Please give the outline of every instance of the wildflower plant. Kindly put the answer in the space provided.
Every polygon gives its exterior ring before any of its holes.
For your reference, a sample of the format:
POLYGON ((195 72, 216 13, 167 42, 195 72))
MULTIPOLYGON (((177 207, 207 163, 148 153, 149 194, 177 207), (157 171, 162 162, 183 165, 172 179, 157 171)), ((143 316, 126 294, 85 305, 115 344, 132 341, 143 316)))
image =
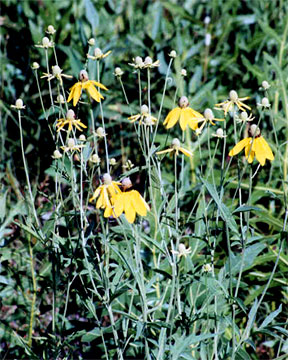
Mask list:
MULTIPOLYGON (((248 67, 246 78, 240 79, 238 67, 227 68, 218 51, 220 24, 215 23, 215 10, 210 4, 198 5, 195 14, 175 4, 175 25, 165 19, 172 8, 166 1, 146 4, 149 14, 149 36, 143 41, 130 35, 123 41, 124 19, 133 3, 125 11, 111 2, 105 7, 84 1, 85 17, 90 19, 79 33, 71 33, 73 44, 81 44, 79 52, 65 45, 66 28, 50 25, 40 30, 31 52, 31 62, 28 67, 34 76, 31 82, 37 94, 22 95, 5 110, 17 128, 21 156, 16 170, 7 165, 0 200, 0 209, 2 244, 0 278, 3 303, 0 332, 3 337, 0 352, 14 358, 42 358, 157 359, 260 359, 264 348, 268 359, 287 357, 286 286, 287 194, 287 136, 285 98, 283 54, 288 33, 288 25, 284 27, 283 36, 262 26, 267 35, 273 34, 274 44, 281 43, 279 64, 265 55, 265 81, 258 67, 241 58, 248 67), (188 46, 181 32, 185 32, 187 20, 193 20, 194 35, 188 46), (28 144, 30 132, 43 148, 43 155, 38 157, 34 142, 28 144), (171 49, 158 40, 157 32, 164 30, 171 49), (3 205, 7 200, 16 204, 7 216, 3 205), (172 25, 176 27, 176 40, 167 37, 172 25), (256 90, 252 88, 251 74, 259 78, 256 90), (113 28, 108 20, 108 10, 115 15, 113 28), (76 84, 68 74, 80 74, 76 84), (128 53, 124 56, 121 52, 128 43, 128 53), (107 40, 101 26, 110 34, 107 40), (157 46, 146 46, 154 41, 157 46), (18 183, 13 172, 21 179, 18 183), (270 81, 272 72, 276 78, 270 81)), ((229 4, 224 4, 227 28, 232 11, 229 4)), ((140 25, 138 17, 129 20, 134 31, 140 25)))

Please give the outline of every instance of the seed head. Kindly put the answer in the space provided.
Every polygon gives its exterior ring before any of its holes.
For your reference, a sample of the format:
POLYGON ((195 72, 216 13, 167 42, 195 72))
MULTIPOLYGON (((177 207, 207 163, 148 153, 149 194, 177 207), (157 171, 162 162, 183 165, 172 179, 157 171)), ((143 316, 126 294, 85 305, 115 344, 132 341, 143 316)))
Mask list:
POLYGON ((39 69, 40 65, 36 62, 33 62, 32 65, 32 69, 35 70, 39 69))
POLYGON ((88 41, 88 43, 90 46, 94 46, 95 44, 95 39, 94 38, 90 38, 88 41))
POLYGON ((171 53, 167 54, 172 58, 176 58, 177 56, 177 54, 175 50, 173 50, 169 52, 171 53))
POLYGON ((187 75, 187 73, 186 69, 181 69, 181 75, 184 77, 188 76, 187 75))
POLYGON ((129 177, 127 177, 123 179, 122 182, 121 182, 124 189, 125 190, 131 187, 132 185, 132 183, 129 177))
POLYGON ((103 181, 105 185, 111 185, 112 183, 112 179, 110 175, 111 174, 105 173, 103 176, 103 181))
POLYGON ((186 96, 182 96, 179 100, 179 107, 184 108, 186 108, 189 104, 188 98, 186 96))
POLYGON ((208 109, 205 109, 204 113, 204 117, 208 120, 213 121, 214 117, 214 115, 211 109, 210 108, 206 108, 208 109))
POLYGON ((267 97, 263 97, 265 98, 262 98, 261 103, 262 106, 266 108, 270 107, 269 99, 267 97))
POLYGON ((238 95, 236 91, 235 90, 231 90, 229 93, 230 100, 234 102, 238 100, 238 95))
POLYGON ((79 80, 82 82, 88 81, 89 79, 88 74, 86 70, 81 70, 79 74, 79 80))
POLYGON ((52 67, 52 72, 54 76, 60 75, 62 71, 62 69, 57 65, 53 66, 52 67))
POLYGON ((144 64, 147 65, 149 65, 153 63, 152 58, 148 56, 145 58, 144 64))
POLYGON ((98 127, 96 130, 96 134, 100 137, 102 138, 106 136, 106 135, 105 131, 103 127, 98 127))
POLYGON ((52 44, 51 43, 48 37, 44 37, 42 40, 42 46, 47 48, 48 47, 52 44))
POLYGON ((103 54, 101 49, 99 48, 95 48, 94 53, 94 55, 97 59, 97 57, 101 57, 103 54))
POLYGON ((79 140, 83 142, 86 141, 86 136, 83 134, 82 133, 79 137, 79 140))
POLYGON ((246 120, 247 122, 248 117, 248 113, 246 111, 242 111, 244 112, 241 112, 240 116, 241 120, 245 122, 246 120))
POLYGON ((109 162, 109 163, 111 166, 115 166, 117 162, 115 158, 111 158, 109 162))
POLYGON ((256 136, 260 135, 260 131, 259 127, 255 124, 252 124, 250 127, 250 132, 252 136, 256 136))
POLYGON ((53 25, 49 25, 47 29, 47 33, 53 35, 56 31, 53 25))
POLYGON ((269 81, 264 80, 262 83, 262 86, 264 89, 265 90, 269 89, 271 85, 267 82, 269 81))
POLYGON ((172 146, 175 148, 179 148, 180 146, 180 142, 178 138, 174 138, 172 141, 172 146))
POLYGON ((135 59, 135 64, 140 65, 144 62, 143 61, 141 57, 139 56, 138 55, 135 59))
POLYGON ((223 137, 224 136, 224 132, 222 128, 218 128, 216 132, 216 135, 219 137, 223 137))
POLYGON ((141 114, 148 114, 149 110, 147 105, 142 105, 141 108, 141 114))
POLYGON ((68 138, 67 144, 70 149, 74 147, 75 145, 75 140, 72 138, 68 138))
POLYGON ((98 155, 97 154, 93 154, 90 158, 90 161, 94 163, 99 164, 101 160, 100 159, 98 155))
POLYGON ((63 95, 58 95, 57 98, 57 103, 64 104, 65 102, 63 95))
POLYGON ((18 109, 22 109, 23 107, 23 100, 21 99, 17 99, 15 103, 15 107, 18 109))
POLYGON ((55 149, 57 150, 54 150, 52 158, 53 157, 55 159, 59 159, 63 156, 62 155, 59 150, 55 149))
POLYGON ((73 110, 71 109, 67 111, 66 115, 66 119, 69 120, 74 120, 75 118, 75 114, 73 110))
POLYGON ((122 76, 124 72, 122 71, 120 67, 116 67, 114 71, 114 75, 117 76, 122 76))

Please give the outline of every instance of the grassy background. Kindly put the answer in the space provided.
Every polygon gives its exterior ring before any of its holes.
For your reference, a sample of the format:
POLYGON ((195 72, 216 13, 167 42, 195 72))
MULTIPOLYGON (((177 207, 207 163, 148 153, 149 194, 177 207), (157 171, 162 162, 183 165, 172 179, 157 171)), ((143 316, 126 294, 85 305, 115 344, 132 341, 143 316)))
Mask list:
MULTIPOLYGON (((124 101, 120 85, 113 75, 114 67, 119 66, 125 71, 123 79, 133 113, 139 112, 136 78, 128 64, 136 56, 148 56, 160 60, 161 66, 152 72, 152 113, 157 115, 169 59, 168 54, 172 48, 179 54, 173 65, 164 102, 163 118, 172 107, 176 86, 180 95, 188 95, 192 108, 201 111, 226 98, 231 89, 237 90, 240 96, 249 96, 254 115, 259 117, 256 105, 264 94, 259 89, 262 80, 268 80, 272 87, 269 93, 282 155, 277 153, 268 112, 264 119, 262 129, 276 156, 274 163, 265 166, 253 181, 254 189, 251 201, 263 212, 254 211, 250 218, 255 232, 241 284, 241 292, 238 299, 238 328, 243 327, 255 299, 261 295, 273 268, 279 239, 287 237, 287 232, 283 232, 284 204, 280 170, 287 139, 288 110, 287 105, 287 36, 288 2, 259 0, 247 1, 230 0, 192 1, 94 1, 90 0, 70 1, 22 1, 2 0, 1 5, 1 150, 0 235, 1 239, 0 292, 1 305, 0 354, 3 358, 81 358, 90 359, 104 356, 102 344, 85 288, 79 277, 73 281, 66 320, 62 318, 64 304, 61 300, 76 271, 84 271, 82 256, 77 247, 67 242, 57 244, 60 250, 56 257, 51 244, 44 246, 33 237, 35 266, 37 277, 37 307, 32 350, 26 345, 31 297, 31 280, 27 235, 18 225, 27 215, 22 200, 25 189, 25 179, 20 151, 17 115, 9 107, 21 96, 26 106, 23 122, 26 156, 34 189, 37 194, 37 207, 43 222, 52 210, 53 178, 47 170, 51 165, 51 155, 55 148, 39 105, 39 97, 31 66, 33 60, 41 64, 40 73, 46 71, 44 51, 33 46, 41 42, 45 30, 51 23, 57 30, 55 40, 59 63, 65 74, 72 74, 75 80, 66 82, 66 89, 73 84, 83 66, 88 48, 87 41, 92 36, 103 52, 112 50, 101 69, 101 82, 109 88, 104 103, 110 153, 119 162, 114 171, 115 176, 122 174, 121 166, 128 158, 139 166, 144 165, 137 141, 127 120, 130 112, 124 101), (55 291, 59 326, 52 332, 51 315, 52 295, 55 291), (204 42, 206 33, 211 33, 211 46, 205 47, 204 42), (180 74, 181 67, 187 69, 188 76, 183 83, 180 74), (203 21, 207 15, 212 21, 206 26, 203 21)), ((284 247, 273 281, 257 315, 257 323, 252 326, 246 353, 238 353, 239 358, 266 359, 276 358, 280 340, 287 335, 287 241, 284 247), (277 320, 260 330, 259 325, 282 304, 283 308, 277 320)), ((126 358, 144 358, 143 337, 150 338, 151 349, 158 340, 158 327, 151 322, 144 331, 140 321, 128 331, 133 339, 133 345, 127 349, 126 358)), ((197 335, 203 332, 200 312, 179 320, 173 340, 175 344, 174 360, 180 353, 188 360, 191 353, 181 348, 194 328, 194 322, 200 318, 197 335)), ((193 258, 193 268, 183 262, 182 290, 184 298, 186 284, 204 282, 205 278, 200 273, 201 266, 207 259, 209 251, 204 241, 193 258)), ((122 264, 117 272, 118 257, 114 254, 111 261, 115 266, 111 278, 113 296, 127 308, 130 298, 127 294, 131 287, 122 264), (122 276, 123 280, 120 290, 116 285, 122 276)), ((103 305, 96 302, 97 314, 101 318, 111 360, 115 354, 110 324, 103 305)), ((198 176, 194 183, 184 185, 181 208, 189 212, 196 198, 199 186, 198 176)), ((217 267, 224 270, 227 265, 227 251, 222 230, 215 228, 214 232, 217 236, 217 267)), ((156 273, 151 268, 151 255, 146 248, 143 255, 148 279, 152 279, 156 273)), ((232 164, 230 182, 225 201, 230 206, 236 172, 236 165, 232 164)), ((229 357, 228 344, 231 338, 227 329, 221 347, 222 359, 229 357)), ((172 164, 164 163, 163 170, 166 183, 173 182, 172 164)), ((199 297, 199 310, 213 292, 215 284, 211 283, 208 292, 199 297)), ((45 107, 49 107, 49 94, 44 80, 40 80, 45 107)), ((165 145, 166 131, 160 126, 156 144, 165 145)), ((241 251, 235 242, 235 279, 241 251)), ((122 246, 116 228, 111 237, 120 251, 122 246)), ((163 263, 162 274, 165 282, 170 276, 168 263, 163 263)), ((194 355, 205 359, 205 341, 194 355)), ((220 170, 221 154, 216 155, 215 175, 220 170)), ((88 118, 88 111, 81 108, 77 114, 82 119, 88 118)), ((205 238, 205 225, 196 229, 200 238, 205 238)), ((133 178, 137 187, 142 190, 141 180, 144 175, 133 178)), ((142 98, 147 102, 147 89, 143 80, 142 98)), ((184 214, 182 224, 195 229, 184 214)), ((90 64, 88 69, 91 78, 95 78, 95 68, 90 64)), ((222 324, 224 331, 229 321, 228 310, 222 324)), ((121 314, 114 316, 118 327, 122 326, 121 314)), ((64 225, 60 232, 62 238, 67 238, 67 232, 64 225)), ((233 144, 232 129, 228 133, 229 146, 233 144)), ((77 221, 71 217, 69 225, 73 230, 77 221)), ((216 209, 209 207, 209 215, 213 219, 216 209)), ((101 248, 96 240, 93 248, 101 253, 101 248)), ((200 202, 194 222, 204 205, 200 202)), ((174 130, 173 135, 181 137, 181 130, 174 130)), ((195 154, 195 167, 199 165, 199 157, 195 154)), ((173 187, 167 185, 167 192, 173 194, 173 187)), ((162 314, 156 314, 155 319, 163 321, 162 314)), ((51 231, 46 221, 44 231, 51 231)), ((91 250, 91 260, 98 266, 91 250)), ((95 117, 99 118, 99 110, 95 109, 95 117)), ((244 203, 249 193, 244 191, 244 203)), ((196 144, 196 138, 192 137, 192 145, 196 144)), ((204 148, 203 157, 209 159, 204 148)), ((228 306, 223 297, 223 308, 228 306)))

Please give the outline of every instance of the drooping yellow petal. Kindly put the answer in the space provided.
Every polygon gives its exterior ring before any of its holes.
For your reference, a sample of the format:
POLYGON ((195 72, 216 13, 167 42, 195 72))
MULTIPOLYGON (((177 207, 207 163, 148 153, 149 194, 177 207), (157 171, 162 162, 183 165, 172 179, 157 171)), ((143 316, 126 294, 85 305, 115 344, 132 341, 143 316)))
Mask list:
MULTIPOLYGON (((126 218, 129 223, 133 223, 135 220, 136 216, 136 212, 132 203, 130 199, 126 200, 128 201, 125 201, 124 208, 126 218)), ((127 192, 126 195, 127 197, 127 192)), ((129 194, 128 197, 129 198, 129 194)))
POLYGON ((125 198, 125 193, 120 193, 122 194, 117 194, 114 198, 114 213, 116 217, 118 217, 123 213, 124 209, 124 205, 125 201, 124 196, 125 198))
POLYGON ((105 195, 103 189, 102 189, 99 197, 96 203, 96 207, 97 209, 101 208, 105 208, 107 206, 107 202, 105 200, 105 195))
POLYGON ((98 82, 94 80, 90 80, 90 82, 94 84, 96 86, 102 89, 107 90, 108 90, 104 85, 99 82, 98 82))
POLYGON ((166 153, 169 153, 175 150, 172 148, 168 148, 168 149, 157 152, 155 153, 158 155, 166 153))
POLYGON ((163 125, 165 125, 167 129, 171 128, 172 127, 176 124, 180 116, 181 110, 181 108, 177 107, 175 108, 169 112, 165 120, 164 121, 163 125))
POLYGON ((88 200, 91 202, 96 199, 99 195, 101 191, 101 186, 100 186, 94 191, 93 196, 88 200))
POLYGON ((260 166, 264 166, 266 161, 265 151, 265 147, 264 149, 263 146, 261 142, 261 139, 259 142, 260 137, 254 139, 255 147, 255 153, 257 161, 262 165, 260 166))
POLYGON ((149 208, 148 204, 147 204, 138 191, 134 190, 133 189, 130 193, 131 201, 132 199, 132 204, 136 211, 140 216, 146 216, 147 214, 147 206, 149 210, 149 208))
POLYGON ((70 88, 70 92, 67 102, 70 102, 73 98, 74 93, 77 83, 75 84, 70 88))
POLYGON ((180 151, 185 155, 189 157, 193 156, 193 154, 189 151, 181 147, 180 146, 179 151, 180 151))
POLYGON ((230 150, 229 155, 229 156, 233 156, 238 154, 239 152, 243 150, 243 148, 247 146, 251 140, 253 138, 249 137, 247 138, 245 138, 236 144, 233 148, 233 149, 230 150))
POLYGON ((81 83, 78 83, 74 85, 77 85, 74 90, 73 97, 73 106, 75 107, 77 104, 79 100, 81 95, 82 89, 81 83))
POLYGON ((183 131, 187 130, 186 129, 189 118, 189 113, 187 113, 186 109, 181 109, 179 123, 182 130, 183 131))
POLYGON ((274 161, 274 156, 272 151, 269 145, 266 141, 261 135, 258 139, 258 141, 260 141, 265 152, 265 155, 267 159, 272 161, 273 159, 274 161))
POLYGON ((98 102, 100 102, 100 99, 104 99, 104 98, 98 91, 91 82, 88 87, 87 85, 86 88, 91 97, 98 102))
POLYGON ((248 162, 248 163, 252 163, 254 159, 255 155, 255 150, 254 152, 255 147, 255 143, 253 142, 252 146, 249 141, 249 143, 245 146, 245 156, 248 162))
POLYGON ((113 216, 113 208, 111 206, 107 206, 105 209, 104 213, 104 217, 107 218, 111 216, 113 216))

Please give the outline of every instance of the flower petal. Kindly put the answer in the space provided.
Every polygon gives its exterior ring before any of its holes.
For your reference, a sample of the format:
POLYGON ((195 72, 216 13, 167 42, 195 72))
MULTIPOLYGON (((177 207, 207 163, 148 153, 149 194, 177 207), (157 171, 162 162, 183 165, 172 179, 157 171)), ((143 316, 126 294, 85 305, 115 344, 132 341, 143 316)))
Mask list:
POLYGON ((167 125, 166 128, 168 129, 173 127, 177 122, 180 116, 181 110, 182 109, 178 107, 176 108, 175 108, 169 112, 165 120, 164 121, 163 125, 167 125))
POLYGON ((229 155, 229 156, 233 156, 238 154, 239 152, 243 150, 243 148, 247 146, 250 142, 252 138, 250 137, 246 138, 245 138, 236 144, 233 148, 233 149, 230 150, 229 155))
POLYGON ((147 214, 147 210, 149 210, 149 206, 148 205, 142 197, 138 191, 134 190, 133 189, 130 193, 131 198, 133 206, 138 214, 141 216, 146 216, 147 214))

